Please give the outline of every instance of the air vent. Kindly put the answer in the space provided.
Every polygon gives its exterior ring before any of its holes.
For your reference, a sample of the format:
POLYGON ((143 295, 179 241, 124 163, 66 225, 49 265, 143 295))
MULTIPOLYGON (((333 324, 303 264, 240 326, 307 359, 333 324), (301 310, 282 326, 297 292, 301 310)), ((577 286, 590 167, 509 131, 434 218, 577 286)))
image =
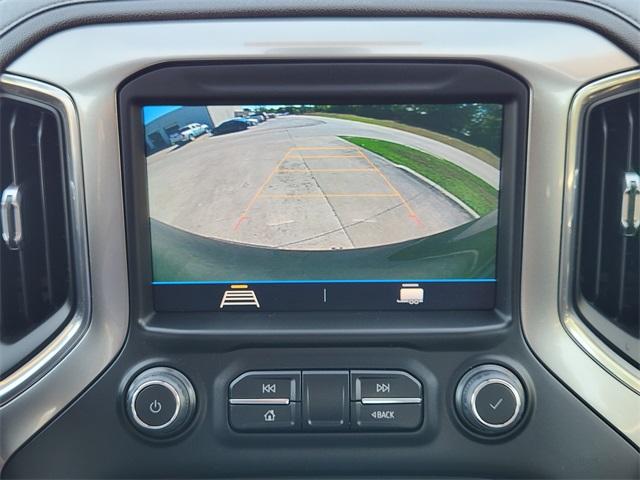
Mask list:
POLYGON ((633 363, 640 364, 640 309, 639 305, 640 289, 639 279, 640 259, 640 179, 640 93, 633 91, 597 103, 588 110, 585 119, 583 151, 581 162, 582 174, 578 243, 578 307, 584 318, 597 333, 620 353, 633 363))
POLYGON ((65 324, 72 310, 69 221, 68 217, 65 161, 61 122, 55 111, 40 105, 4 96, 0 101, 0 189, 2 193, 2 240, 0 244, 0 293, 1 297, 0 342, 3 352, 0 375, 5 376, 26 360, 65 324))

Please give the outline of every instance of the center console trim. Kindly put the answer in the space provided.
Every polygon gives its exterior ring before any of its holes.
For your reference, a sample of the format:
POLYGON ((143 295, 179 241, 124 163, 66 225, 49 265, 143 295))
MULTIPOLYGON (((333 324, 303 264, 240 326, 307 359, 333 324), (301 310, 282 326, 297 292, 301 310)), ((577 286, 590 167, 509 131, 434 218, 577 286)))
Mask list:
POLYGON ((527 81, 534 93, 531 103, 524 239, 524 272, 522 278, 522 319, 527 340, 542 362, 579 396, 627 437, 640 444, 639 423, 628 417, 629 405, 637 405, 637 396, 594 363, 567 335, 560 322, 557 301, 558 245, 560 234, 566 121, 572 97, 581 86, 611 74, 637 68, 637 61, 599 34, 587 28, 556 21, 476 18, 402 19, 308 19, 285 19, 189 21, 155 21, 85 26, 68 29, 41 40, 7 67, 10 73, 51 83, 66 91, 74 102, 81 133, 91 265, 100 266, 91 271, 93 291, 92 325, 101 325, 100 336, 106 349, 97 356, 87 335, 56 369, 0 411, 3 424, 3 441, 0 448, 0 467, 24 443, 64 410, 113 360, 123 344, 128 324, 128 301, 123 208, 117 119, 116 92, 122 80, 141 70, 166 61, 333 58, 486 61, 516 73, 527 81), (95 368, 86 371, 86 358, 95 358, 95 368), (60 62, 60 52, 66 52, 65 62, 60 62), (333 32, 331 42, 326 39, 327 32, 333 32))

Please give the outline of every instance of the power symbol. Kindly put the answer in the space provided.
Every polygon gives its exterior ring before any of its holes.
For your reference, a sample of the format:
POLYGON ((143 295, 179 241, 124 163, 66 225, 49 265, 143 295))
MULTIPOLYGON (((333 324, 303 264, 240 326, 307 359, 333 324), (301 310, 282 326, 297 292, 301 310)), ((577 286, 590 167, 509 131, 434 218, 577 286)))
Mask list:
POLYGON ((161 403, 157 400, 154 400, 154 401, 150 403, 149 408, 150 412, 156 414, 160 412, 162 408, 162 407, 161 403))

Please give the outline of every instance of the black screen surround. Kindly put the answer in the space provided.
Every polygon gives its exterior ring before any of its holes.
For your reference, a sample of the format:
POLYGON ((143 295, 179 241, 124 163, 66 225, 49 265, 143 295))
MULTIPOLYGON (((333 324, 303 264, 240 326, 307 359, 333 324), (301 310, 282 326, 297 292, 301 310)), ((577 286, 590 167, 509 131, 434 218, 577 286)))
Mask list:
MULTIPOLYGON (((495 285, 470 285, 478 291, 472 295, 465 294, 464 288, 444 289, 435 311, 426 316, 417 312, 393 313, 398 318, 385 326, 400 332, 404 322, 418 322, 424 326, 442 321, 446 328, 499 326, 508 320, 511 304, 509 291, 514 279, 513 257, 518 248, 518 215, 522 191, 523 151, 528 95, 526 88, 518 79, 502 71, 480 64, 456 65, 448 63, 396 62, 299 62, 288 62, 169 65, 146 72, 127 82, 120 91, 120 107, 126 202, 131 255, 130 266, 139 304, 150 328, 176 328, 186 334, 197 325, 209 329, 224 328, 228 321, 236 327, 250 324, 259 317, 255 312, 204 312, 211 303, 211 285, 152 285, 151 246, 148 223, 149 214, 141 106, 154 104, 175 105, 204 105, 246 103, 249 98, 254 103, 340 103, 361 104, 384 103, 495 103, 503 105, 503 127, 498 222, 498 249, 495 285), (464 320, 454 321, 456 305, 465 312, 464 320), (178 311, 181 319, 178 326, 171 320, 178 311), (483 307, 473 311, 473 304, 483 307)), ((328 329, 334 320, 346 327, 359 315, 351 313, 345 317, 339 310, 321 313, 300 303, 294 310, 307 311, 313 325, 320 317, 328 329)), ((291 322, 289 312, 273 312, 268 316, 285 326, 291 322)), ((355 311, 347 306, 344 311, 355 311)))

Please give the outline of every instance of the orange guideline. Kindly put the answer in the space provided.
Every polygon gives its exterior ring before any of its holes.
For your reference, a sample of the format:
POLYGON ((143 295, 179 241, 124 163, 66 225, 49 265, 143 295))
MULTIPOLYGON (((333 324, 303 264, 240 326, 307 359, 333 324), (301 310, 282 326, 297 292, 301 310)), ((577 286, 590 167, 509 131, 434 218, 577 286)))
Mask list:
POLYGON ((407 210, 410 218, 420 226, 422 223, 407 201, 373 162, 358 147, 291 147, 286 152, 248 203, 235 224, 234 230, 238 229, 244 220, 249 218, 248 213, 260 196, 267 198, 316 198, 349 197, 399 197, 407 210), (362 193, 328 194, 324 193, 316 194, 262 194, 276 173, 313 173, 315 172, 323 173, 374 172, 379 174, 390 189, 392 193, 362 193), (358 154, 340 155, 306 155, 298 153, 301 158, 362 158, 366 160, 370 168, 305 169, 284 169, 280 167, 294 150, 299 151, 312 150, 355 150, 358 154))

